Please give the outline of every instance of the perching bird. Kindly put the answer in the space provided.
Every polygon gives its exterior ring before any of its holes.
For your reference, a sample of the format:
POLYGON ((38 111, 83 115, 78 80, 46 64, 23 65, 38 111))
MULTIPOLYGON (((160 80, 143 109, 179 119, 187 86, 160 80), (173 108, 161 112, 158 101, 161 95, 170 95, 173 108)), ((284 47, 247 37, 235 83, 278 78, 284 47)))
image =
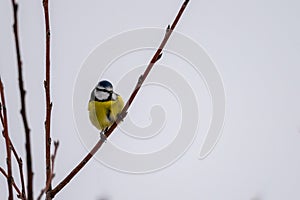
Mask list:
POLYGON ((115 122, 118 116, 121 112, 124 106, 124 103, 122 97, 114 92, 112 84, 108 81, 107 80, 103 80, 98 83, 96 87, 92 90, 88 106, 89 116, 91 122, 95 127, 101 131, 100 134, 101 138, 103 138, 105 132, 108 128, 110 126, 115 122))

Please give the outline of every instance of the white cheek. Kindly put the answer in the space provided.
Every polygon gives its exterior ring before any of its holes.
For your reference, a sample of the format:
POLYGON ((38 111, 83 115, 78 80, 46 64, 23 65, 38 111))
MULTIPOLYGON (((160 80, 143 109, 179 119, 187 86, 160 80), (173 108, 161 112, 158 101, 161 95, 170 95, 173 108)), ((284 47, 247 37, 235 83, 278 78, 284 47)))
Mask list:
POLYGON ((95 89, 94 93, 96 98, 100 100, 104 100, 108 98, 109 97, 109 93, 100 91, 96 91, 95 89))
POLYGON ((114 92, 112 95, 112 99, 115 100, 117 99, 117 96, 114 92))

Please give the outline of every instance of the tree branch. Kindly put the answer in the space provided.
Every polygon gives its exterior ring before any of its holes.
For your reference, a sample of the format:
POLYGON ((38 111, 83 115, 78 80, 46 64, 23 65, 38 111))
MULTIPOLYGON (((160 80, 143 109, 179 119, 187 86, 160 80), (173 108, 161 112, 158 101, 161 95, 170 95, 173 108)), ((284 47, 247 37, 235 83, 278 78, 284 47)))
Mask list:
MULTIPOLYGON (((18 163, 20 176, 22 188, 22 196, 19 198, 24 199, 26 199, 25 185, 24 182, 23 165, 23 163, 21 157, 19 157, 19 156, 11 140, 12 139, 9 139, 10 145, 10 147, 17 162, 18 163)), ((3 128, 5 126, 4 121, 4 119, 2 114, 0 111, 0 116, 3 128)), ((5 138, 4 135, 3 133, 3 137, 5 138)), ((2 106, 1 103, 0 105, 2 106)))
POLYGON ((3 85, 0 77, 0 86, 1 104, 2 108, 0 112, 1 112, 1 121, 3 121, 3 134, 5 139, 7 158, 6 156, 7 168, 7 182, 9 194, 8 200, 13 200, 13 192, 12 185, 13 181, 12 176, 11 154, 10 140, 8 131, 8 127, 7 116, 5 98, 3 85), (3 110, 3 114, 2 116, 2 112, 3 110))
MULTIPOLYGON (((20 176, 22 188, 22 194, 16 185, 12 176, 11 175, 12 184, 18 194, 18 198, 25 200, 26 198, 25 186, 24 182, 23 165, 21 157, 19 157, 17 152, 10 138, 9 139, 10 147, 17 162, 18 163, 20 176)), ((6 123, 2 113, 2 105, 0 102, 0 109, 1 107, 0 115, 2 126, 4 127, 7 125, 5 125, 6 123)), ((7 178, 8 178, 8 176, 3 169, 0 169, 3 175, 7 178)), ((0 87, 3 87, 3 85, 0 77, 0 87)), ((3 130, 3 136, 5 139, 5 135, 3 130)), ((4 95, 4 90, 3 93, 4 95)))
POLYGON ((46 44, 45 55, 46 59, 45 66, 45 76, 44 85, 46 100, 46 109, 45 130, 45 151, 46 171, 46 185, 50 185, 49 186, 46 190, 50 190, 52 189, 51 182, 52 178, 51 175, 52 168, 51 170, 51 160, 50 156, 51 148, 51 134, 50 130, 51 126, 51 117, 52 103, 50 97, 50 26, 49 13, 48 0, 43 0, 43 4, 45 21, 45 28, 46 44))
POLYGON ((19 42, 18 31, 18 20, 17 16, 18 8, 18 4, 14 1, 16 0, 12 0, 14 22, 13 26, 15 43, 16 49, 18 68, 18 78, 20 94, 21 105, 21 109, 20 111, 22 118, 25 131, 25 137, 26 143, 25 141, 26 153, 27 174, 27 188, 28 200, 33 200, 33 180, 32 161, 31 151, 30 134, 30 130, 27 119, 26 114, 26 109, 25 96, 26 92, 24 88, 23 80, 22 67, 22 63, 21 59, 19 42))
MULTIPOLYGON (((22 194, 20 190, 13 180, 12 176, 10 179, 12 180, 12 185, 18 194, 18 198, 23 199, 22 196, 22 194)), ((9 177, 3 168, 0 167, 0 172, 7 178, 5 179, 9 179, 9 177)))
POLYGON ((53 155, 51 157, 51 177, 46 184, 45 188, 41 190, 41 192, 37 199, 38 200, 40 200, 42 198, 43 194, 47 192, 48 191, 53 178, 54 178, 55 174, 54 173, 54 167, 55 159, 57 154, 57 150, 59 145, 59 141, 55 141, 57 142, 54 142, 54 149, 55 147, 53 155))
MULTIPOLYGON (((21 199, 26 199, 25 185, 24 182, 23 165, 22 159, 21 158, 18 154, 8 134, 9 139, 10 147, 16 160, 18 164, 20 176, 22 187, 22 195, 21 199)), ((0 117, 2 126, 5 127, 7 126, 7 121, 3 115, 2 113, 2 109, 5 109, 7 108, 3 102, 3 108, 2 108, 2 104, 0 102, 0 117)), ((3 93, 3 100, 4 98, 4 89, 3 84, 0 77, 1 93, 3 93)), ((5 133, 3 130, 3 136, 5 139, 5 133)))
POLYGON ((11 141, 10 139, 11 150, 12 149, 14 156, 18 164, 20 176, 22 189, 22 196, 19 198, 24 199, 26 199, 25 185, 24 180, 23 167, 23 163, 22 159, 18 154, 12 142, 11 141))
MULTIPOLYGON (((155 63, 160 59, 162 55, 162 51, 170 36, 172 32, 175 28, 188 3, 189 1, 190 0, 186 0, 183 4, 171 26, 172 27, 168 26, 166 30, 165 36, 156 52, 151 60, 144 73, 140 77, 135 88, 132 93, 129 99, 123 109, 116 122, 112 124, 108 130, 106 131, 105 135, 107 138, 111 135, 113 131, 117 126, 117 124, 123 120, 126 116, 128 108, 129 108, 138 92, 142 85, 152 68, 155 63)), ((98 150, 99 150, 103 143, 103 139, 100 139, 92 149, 84 158, 66 177, 52 190, 48 192, 49 199, 53 198, 56 194, 64 188, 74 177, 87 163, 98 150)))

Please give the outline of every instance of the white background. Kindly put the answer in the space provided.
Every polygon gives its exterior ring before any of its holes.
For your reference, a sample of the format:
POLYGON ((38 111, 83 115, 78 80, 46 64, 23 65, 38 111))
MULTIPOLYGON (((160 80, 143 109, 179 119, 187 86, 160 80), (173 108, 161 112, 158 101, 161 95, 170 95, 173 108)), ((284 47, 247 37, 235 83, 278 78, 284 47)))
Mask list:
MULTIPOLYGON (((200 199, 217 200, 221 199, 236 200, 266 200, 299 199, 300 161, 300 95, 299 66, 300 40, 299 15, 300 3, 296 0, 270 0, 236 1, 232 0, 222 1, 201 1, 191 0, 176 30, 190 37, 205 48, 209 55, 216 64, 223 80, 226 93, 226 118, 222 136, 213 152, 203 160, 197 160, 201 142, 198 138, 184 156, 174 164, 167 168, 150 174, 136 175, 121 173, 101 165, 93 159, 58 195, 56 199, 109 199, 113 200, 128 199, 200 199)), ((168 0, 136 1, 50 1, 50 10, 52 45, 51 63, 52 67, 52 98, 54 103, 52 119, 52 127, 53 139, 59 139, 61 143, 56 162, 54 185, 60 180, 79 162, 86 152, 78 137, 73 120, 72 101, 73 86, 82 62, 97 45, 114 35, 127 30, 146 27, 158 27, 163 28, 172 21, 183 1, 168 0)), ((33 145, 35 197, 44 184, 44 142, 43 138, 44 104, 44 92, 42 83, 44 78, 44 26, 42 1, 20 2, 19 11, 19 22, 21 49, 24 71, 25 86, 28 91, 26 98, 33 145)), ((9 113, 9 126, 12 139, 21 155, 24 155, 24 136, 19 111, 20 107, 18 90, 15 51, 12 28, 12 8, 9 0, 1 0, 0 5, 0 63, 1 77, 5 85, 7 102, 9 113)), ((6 179, 0 177, 0 199, 5 199, 7 194, 6 179)), ((0 140, 0 165, 5 168, 5 148, 3 140, 0 140)), ((14 163, 14 171, 18 167, 14 163)))

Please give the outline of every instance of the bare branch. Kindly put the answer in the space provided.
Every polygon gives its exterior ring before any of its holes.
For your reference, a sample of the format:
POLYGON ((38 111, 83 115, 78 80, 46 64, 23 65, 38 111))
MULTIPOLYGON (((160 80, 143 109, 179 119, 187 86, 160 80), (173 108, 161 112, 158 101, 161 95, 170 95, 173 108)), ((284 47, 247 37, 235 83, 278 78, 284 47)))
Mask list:
POLYGON ((38 200, 40 200, 42 198, 43 194, 47 192, 50 186, 50 184, 55 175, 54 172, 54 167, 55 159, 57 154, 57 150, 59 145, 59 141, 55 141, 54 144, 54 152, 52 156, 51 157, 51 164, 52 162, 51 169, 52 169, 51 172, 51 177, 46 184, 45 188, 41 190, 41 192, 37 199, 38 200))
MULTIPOLYGON (((54 144, 54 149, 55 147, 53 155, 51 157, 52 167, 53 170, 54 168, 55 158, 56 158, 57 152, 59 145, 59 141, 55 141, 54 144)), ((52 175, 53 173, 54 170, 52 171, 52 175)))
MULTIPOLYGON (((18 195, 18 198, 23 199, 24 199, 22 196, 22 194, 20 190, 13 180, 12 176, 11 179, 12 181, 12 185, 16 191, 18 195)), ((7 174, 4 169, 0 167, 0 172, 7 178, 5 179, 9 179, 9 178, 7 174)))
POLYGON ((5 139, 7 158, 6 156, 7 168, 7 180, 9 195, 8 199, 11 200, 13 199, 13 195, 12 182, 13 184, 12 174, 11 155, 10 138, 9 139, 8 127, 7 116, 5 99, 4 92, 4 88, 0 77, 0 92, 2 105, 1 116, 1 121, 3 121, 3 134, 5 139), (3 110, 3 114, 2 116, 2 112, 3 110))
MULTIPOLYGON (((21 199, 25 199, 26 198, 25 187, 24 180, 23 167, 22 167, 23 165, 21 157, 20 158, 10 138, 9 139, 10 147, 17 162, 18 163, 20 176, 22 187, 22 195, 21 199)), ((4 117, 2 113, 2 110, 6 107, 4 104, 4 108, 2 106, 1 101, 0 103, 0 109, 1 109, 0 113, 1 123, 3 127, 6 127, 6 123, 4 117)), ((3 87, 3 82, 2 84, 1 79, 0 77, 0 82, 1 86, 0 87, 3 87)), ((3 129, 3 136, 5 139, 5 132, 3 129)), ((4 91, 0 91, 3 92, 3 96, 4 95, 4 91)), ((3 90, 4 90, 4 88, 0 89, 3 90)), ((9 134, 8 135, 9 137, 9 134)))
POLYGON ((51 134, 50 130, 51 126, 51 116, 52 104, 50 96, 50 26, 49 13, 48 0, 43 0, 43 4, 45 21, 45 28, 46 44, 45 55, 46 59, 45 66, 45 76, 44 85, 46 100, 46 109, 45 130, 45 151, 46 171, 46 185, 50 185, 49 186, 46 190, 50 190, 52 189, 51 182, 52 179, 51 174, 52 169, 51 168, 51 160, 50 156, 51 148, 51 134))
MULTIPOLYGON (((4 123, 5 125, 4 120, 2 113, 2 108, 3 110, 2 105, 2 104, 0 101, 0 112, 1 110, 0 115, 1 123, 4 128, 4 123)), ((0 80, 1 82, 1 77, 0 80)), ((4 135, 3 134, 3 136, 4 136, 4 135)))
MULTIPOLYGON (((189 1, 190 0, 185 0, 174 21, 171 27, 169 25, 167 29, 166 28, 166 33, 159 47, 150 62, 145 71, 143 75, 141 75, 136 86, 118 118, 116 122, 112 124, 108 130, 106 131, 105 136, 108 138, 116 127, 118 123, 122 121, 126 116, 128 108, 129 108, 138 92, 142 85, 152 68, 155 63, 160 59, 162 55, 161 53, 171 34, 179 20, 187 5, 189 1)), ((49 191, 48 196, 50 196, 49 200, 50 199, 52 198, 68 184, 74 177, 87 163, 98 150, 99 150, 103 143, 103 139, 100 139, 92 149, 76 167, 57 185, 53 190, 49 191)))
POLYGON ((18 154, 12 142, 11 141, 10 139, 11 148, 13 152, 15 158, 18 164, 20 176, 22 189, 22 194, 21 199, 26 199, 25 185, 24 180, 23 167, 23 163, 22 159, 18 154))
POLYGON ((26 143, 25 141, 26 153, 27 175, 27 188, 28 200, 32 200, 33 198, 33 180, 32 161, 31 150, 30 133, 30 129, 28 123, 28 121, 26 115, 26 107, 25 96, 26 92, 24 88, 23 80, 22 65, 20 50, 19 42, 18 29, 18 20, 17 15, 18 9, 18 5, 15 0, 12 0, 14 22, 13 26, 15 43, 16 49, 18 68, 18 77, 20 94, 21 108, 20 112, 22 117, 24 127, 25 131, 25 137, 26 143))

